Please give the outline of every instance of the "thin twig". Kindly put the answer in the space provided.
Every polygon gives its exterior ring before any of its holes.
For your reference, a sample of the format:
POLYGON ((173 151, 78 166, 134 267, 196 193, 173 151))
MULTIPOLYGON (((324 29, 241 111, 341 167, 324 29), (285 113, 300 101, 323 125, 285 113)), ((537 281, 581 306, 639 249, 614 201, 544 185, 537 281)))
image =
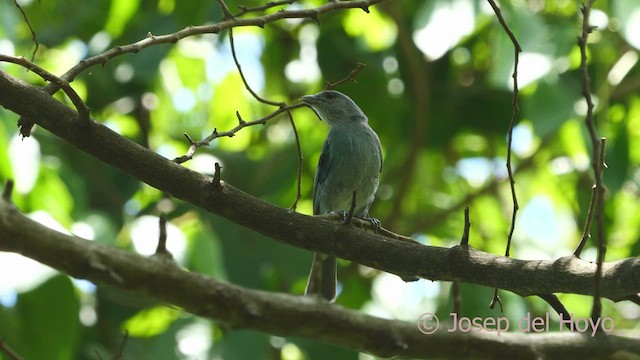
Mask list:
POLYGON ((0 55, 0 61, 13 63, 21 66, 31 71, 53 84, 55 84, 65 92, 76 108, 79 114, 80 120, 85 124, 90 123, 90 115, 88 109, 82 100, 68 82, 47 71, 23 57, 17 57, 1 54, 0 55))
POLYGON ((587 239, 591 237, 590 231, 592 223, 594 213, 596 206, 598 192, 594 184, 592 187, 592 192, 588 211, 580 242, 578 246, 574 252, 574 256, 580 258, 582 252, 586 244, 587 239))
POLYGON ((469 241, 469 233, 471 224, 470 222, 469 209, 468 205, 465 209, 464 214, 464 227, 460 245, 468 245, 469 241))
POLYGON ((99 360, 103 360, 103 357, 102 356, 97 349, 94 349, 94 352, 96 356, 98 359, 99 360))
POLYGON ((592 145, 592 167, 595 179, 595 183, 593 187, 592 200, 583 231, 583 239, 590 231, 595 211, 591 211, 592 205, 594 210, 598 207, 598 203, 600 191, 598 190, 602 187, 601 178, 601 172, 598 153, 600 139, 594 122, 593 115, 594 104, 592 99, 590 79, 587 67, 587 56, 586 45, 589 35, 592 30, 588 23, 589 19, 590 10, 594 0, 589 0, 587 4, 582 7, 583 21, 581 34, 578 38, 578 44, 581 55, 580 69, 582 82, 582 93, 587 105, 587 113, 585 119, 585 125, 589 133, 592 145))
POLYGON ((285 0, 281 1, 271 1, 264 5, 260 6, 253 7, 249 7, 242 5, 237 5, 241 12, 236 13, 235 16, 238 17, 245 14, 252 12, 261 12, 269 9, 275 7, 283 5, 289 5, 295 2, 297 0, 285 0))
POLYGON ((25 12, 17 0, 14 0, 14 3, 21 13, 31 33, 32 39, 35 44, 35 47, 32 53, 31 60, 32 61, 34 61, 35 57, 36 54, 40 44, 39 43, 35 32, 25 12))
MULTIPOLYGON (((220 132, 216 129, 207 137, 199 141, 190 144, 190 150, 184 155, 173 159, 173 161, 180 164, 192 159, 196 149, 204 146, 208 146, 213 140, 222 137, 233 137, 240 130, 246 127, 258 125, 264 125, 273 118, 285 112, 287 112, 293 109, 305 106, 302 102, 297 104, 289 105, 282 107, 267 115, 259 119, 252 121, 239 120, 238 125, 227 131, 220 132)), ((189 136, 186 133, 185 136, 189 136)))
MULTIPOLYGON (((267 24, 284 19, 317 19, 320 14, 341 10, 359 8, 367 11, 369 7, 389 0, 355 0, 351 1, 331 1, 315 8, 306 9, 284 10, 252 18, 228 19, 217 23, 197 26, 189 26, 181 30, 164 35, 154 35, 150 33, 143 39, 131 44, 120 46, 116 46, 102 53, 83 60, 74 66, 59 78, 68 83, 73 81, 76 77, 90 67, 100 64, 104 66, 109 60, 121 55, 131 53, 137 53, 147 47, 176 42, 187 37, 205 34, 217 34, 224 30, 235 27, 250 26, 263 27, 267 24)), ((22 117, 18 121, 21 134, 26 137, 30 135, 34 122, 22 117)), ((61 88, 60 84, 51 83, 44 87, 51 95, 61 88)))
POLYGON ((301 191, 302 172, 303 162, 303 158, 299 136, 296 125, 291 112, 287 110, 287 114, 293 131, 294 137, 296 143, 297 155, 297 181, 296 198, 291 206, 291 210, 295 211, 298 203, 302 196, 301 191))
MULTIPOLYGON (((238 125, 228 131, 220 132, 216 129, 207 137, 199 141, 195 142, 188 134, 184 134, 188 140, 190 145, 186 154, 172 160, 178 164, 191 160, 197 149, 204 146, 207 146, 214 140, 221 137, 233 137, 237 132, 246 127, 258 125, 264 125, 270 120, 283 113, 289 113, 294 109, 306 106, 302 103, 287 105, 263 99, 253 92, 246 82, 244 82, 246 87, 258 101, 279 107, 277 110, 259 119, 252 121, 247 121, 243 120, 239 113, 236 113, 238 120, 238 125)), ((358 64, 355 69, 350 72, 346 77, 332 84, 335 86, 354 80, 364 65, 358 64)), ((297 139, 297 132, 294 128, 294 134, 297 139)), ((238 69, 244 81, 241 69, 238 69)), ((299 157, 301 157, 301 153, 299 150, 299 157)))
POLYGON ((233 28, 229 28, 229 37, 231 50, 233 59, 237 69, 246 88, 251 94, 255 99, 262 103, 274 106, 283 107, 285 106, 285 103, 272 101, 261 97, 251 88, 247 81, 237 57, 233 33, 233 28))
MULTIPOLYGON (((513 44, 514 48, 514 70, 512 75, 513 81, 513 91, 512 104, 513 110, 508 132, 507 155, 506 166, 507 168, 513 205, 513 208, 509 233, 508 234, 505 256, 509 258, 512 239, 515 228, 516 218, 519 207, 515 186, 515 181, 512 168, 512 149, 513 131, 519 113, 518 100, 519 91, 517 78, 519 59, 519 55, 522 50, 520 45, 515 36, 504 19, 499 8, 494 0, 488 0, 497 17, 499 22, 513 44)), ((498 294, 497 287, 494 292, 494 297, 490 304, 490 308, 494 308, 496 303, 500 304, 500 308, 502 313, 502 304, 498 294)))
POLYGON ((562 321, 567 329, 573 331, 574 327, 571 320, 572 314, 568 312, 564 305, 559 300, 556 295, 552 294, 539 294, 538 296, 547 302, 558 314, 558 315, 562 317, 563 321, 562 321))
POLYGON ((0 352, 4 353, 10 360, 22 360, 22 357, 7 345, 1 337, 0 339, 0 352))
MULTIPOLYGON (((452 290, 453 306, 452 311, 457 314, 460 314, 461 310, 462 302, 462 298, 460 288, 460 282, 455 280, 452 284, 452 290)), ((461 240, 460 245, 467 246, 469 242, 469 233, 471 224, 469 214, 469 207, 467 206, 464 211, 464 223, 463 234, 461 240)))
POLYGON ((224 15, 223 20, 236 19, 235 17, 230 11, 227 5, 224 0, 217 0, 218 3, 222 10, 224 15))
POLYGON ((176 32, 164 35, 154 35, 150 33, 145 38, 134 43, 122 46, 117 46, 101 54, 91 57, 80 62, 60 77, 70 82, 77 76, 89 67, 99 64, 103 65, 108 61, 115 57, 129 53, 136 53, 147 47, 152 46, 169 43, 174 43, 184 38, 198 35, 214 33, 216 34, 223 30, 235 27, 250 26, 255 26, 262 27, 267 24, 286 18, 312 18, 320 14, 345 9, 362 8, 371 6, 389 0, 357 0, 353 1, 343 1, 329 2, 316 8, 296 10, 285 10, 253 18, 239 19, 231 19, 212 24, 196 26, 190 26, 176 32))
POLYGON ((125 328, 124 332, 123 337, 117 352, 112 359, 113 360, 119 360, 124 358, 124 351, 128 338, 128 332, 125 328))
MULTIPOLYGON (((585 119, 585 124, 588 130, 592 144, 592 167, 595 179, 594 192, 595 193, 594 206, 595 211, 588 213, 588 216, 595 217, 597 224, 598 241, 597 262, 596 272, 594 275, 594 297, 591 315, 592 320, 596 321, 600 318, 602 310, 601 298, 602 290, 602 263, 604 262, 606 251, 606 242, 604 230, 604 221, 603 217, 604 209, 604 196, 605 190, 602 178, 602 174, 603 170, 606 166, 605 161, 605 155, 606 139, 599 137, 597 131, 593 116, 594 105, 591 93, 591 81, 588 73, 587 58, 587 42, 589 34, 594 30, 589 24, 590 13, 594 0, 588 0, 581 10, 583 15, 582 22, 582 30, 577 42, 581 55, 580 70, 582 82, 582 93, 587 104, 587 113, 585 119)), ((586 227, 592 225, 592 219, 587 219, 584 232, 589 233, 590 229, 586 227)))
POLYGON ((494 0, 488 0, 496 15, 498 20, 514 46, 514 70, 512 75, 513 81, 513 91, 512 104, 513 110, 508 133, 507 161, 506 165, 508 172, 513 204, 513 209, 510 229, 508 235, 507 246, 505 252, 505 256, 509 257, 512 238, 514 232, 517 212, 519 208, 515 187, 515 182, 513 174, 511 158, 512 154, 512 150, 513 130, 519 113, 518 98, 519 93, 517 77, 519 59, 519 55, 522 49, 515 36, 504 19, 499 8, 496 4, 494 0))
MULTIPOLYGON (((605 158, 606 138, 602 137, 601 139, 599 151, 599 162, 597 178, 600 177, 600 184, 596 186, 598 194, 597 199, 597 206, 596 219, 598 226, 597 230, 598 234, 597 263, 596 272, 594 276, 594 301, 591 316, 593 323, 601 319, 602 305, 601 301, 602 291, 602 280, 603 264, 605 260, 606 252, 606 242, 604 230, 604 187, 602 183, 602 175, 603 167, 605 167, 605 158)), ((599 327, 597 332, 601 332, 602 329, 599 327)))
POLYGON ((359 73, 366 65, 362 63, 357 63, 355 68, 344 78, 333 83, 327 81, 324 90, 328 90, 333 89, 345 83, 349 82, 358 83, 355 79, 356 77, 359 73))

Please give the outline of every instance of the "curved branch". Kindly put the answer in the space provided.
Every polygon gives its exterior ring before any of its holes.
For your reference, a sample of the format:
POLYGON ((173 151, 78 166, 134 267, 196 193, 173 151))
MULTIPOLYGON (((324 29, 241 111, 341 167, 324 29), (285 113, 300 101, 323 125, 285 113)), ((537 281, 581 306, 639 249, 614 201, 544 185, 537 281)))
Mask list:
POLYGON ((90 122, 90 114, 88 109, 80 97, 70 85, 68 82, 56 76, 23 57, 17 57, 1 54, 0 55, 0 62, 7 62, 19 65, 33 72, 38 75, 46 81, 48 81, 58 87, 63 89, 76 108, 80 116, 80 120, 84 122, 90 122))
MULTIPOLYGON (((418 278, 473 283, 489 287, 498 287, 525 296, 563 292, 590 295, 594 293, 593 275, 596 269, 595 264, 570 256, 551 261, 527 261, 507 258, 464 247, 443 248, 421 245, 413 242, 394 240, 353 227, 289 211, 247 194, 222 181, 219 186, 212 186, 212 178, 187 169, 121 136, 99 123, 93 123, 87 127, 78 126, 73 120, 78 116, 74 110, 52 98, 48 93, 0 71, 0 105, 20 115, 36 119, 39 125, 72 145, 160 190, 233 222, 281 242, 312 251, 333 255, 394 274, 408 280, 418 278)), ((602 296, 618 302, 640 293, 640 258, 631 258, 603 264, 602 296)))
MULTIPOLYGON (((186 271, 174 263, 155 256, 145 257, 123 250, 57 232, 27 218, 4 200, 0 200, 0 249, 19 253, 56 268, 72 276, 111 286, 179 306, 188 312, 222 322, 235 328, 245 328, 282 336, 303 337, 355 349, 384 357, 398 356, 416 358, 459 358, 487 359, 504 358, 533 359, 543 358, 572 359, 581 357, 608 358, 614 353, 623 351, 640 355, 640 341, 612 335, 591 337, 569 332, 528 335, 519 333, 471 332, 448 332, 453 326, 442 321, 440 330, 430 335, 423 334, 415 323, 378 318, 312 298, 253 290, 217 281, 199 274, 186 271)), ((512 319, 510 329, 517 330, 516 319, 512 319)))

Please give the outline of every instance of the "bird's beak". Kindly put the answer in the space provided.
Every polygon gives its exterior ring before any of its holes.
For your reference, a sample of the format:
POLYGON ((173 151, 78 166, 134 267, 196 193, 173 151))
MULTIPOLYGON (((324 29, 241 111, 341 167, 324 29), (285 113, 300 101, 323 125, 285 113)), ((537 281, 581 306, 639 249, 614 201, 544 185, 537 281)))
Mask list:
POLYGON ((304 103, 317 115, 318 119, 322 119, 317 111, 314 106, 315 105, 320 103, 321 101, 314 95, 306 95, 299 98, 304 103))
POLYGON ((299 98, 304 103, 310 106, 314 105, 319 103, 319 99, 314 95, 306 95, 299 98))

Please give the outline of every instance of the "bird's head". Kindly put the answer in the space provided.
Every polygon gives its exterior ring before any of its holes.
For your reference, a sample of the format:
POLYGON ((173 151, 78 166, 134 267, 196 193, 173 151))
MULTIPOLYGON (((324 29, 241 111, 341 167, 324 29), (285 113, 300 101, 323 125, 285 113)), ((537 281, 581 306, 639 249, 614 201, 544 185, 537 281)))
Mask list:
POLYGON ((363 112, 351 98, 339 92, 332 90, 326 90, 313 95, 302 96, 300 100, 315 110, 318 115, 331 126, 335 125, 352 123, 353 122, 367 122, 367 118, 363 112))

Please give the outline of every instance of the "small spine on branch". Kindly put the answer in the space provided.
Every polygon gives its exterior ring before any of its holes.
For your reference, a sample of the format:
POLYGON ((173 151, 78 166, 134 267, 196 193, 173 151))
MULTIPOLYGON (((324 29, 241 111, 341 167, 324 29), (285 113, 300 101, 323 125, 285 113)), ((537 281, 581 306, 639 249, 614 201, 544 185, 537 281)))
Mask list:
POLYGON ((467 206, 464 211, 464 225, 463 234, 461 240, 460 245, 467 246, 469 242, 469 232, 471 224, 470 221, 469 211, 469 207, 467 206))
POLYGON ((167 232, 166 227, 167 223, 166 214, 161 214, 159 218, 159 234, 158 245, 155 252, 154 256, 164 259, 173 260, 172 254, 168 250, 166 246, 167 236, 167 232))
POLYGON ((503 313, 503 306, 501 300, 499 296, 499 290, 500 289, 496 288, 494 290, 494 295, 492 300, 489 305, 489 306, 490 309, 494 309, 496 305, 497 304, 498 304, 500 308, 500 312, 503 313))
POLYGON ((222 168, 218 162, 216 162, 214 166, 215 168, 215 170, 214 175, 212 180, 212 184, 214 188, 218 188, 222 186, 221 181, 221 168, 222 168))
POLYGON ((2 194, 2 199, 7 202, 11 204, 11 200, 14 183, 12 179, 10 179, 5 182, 5 185, 2 194))
POLYGON ((244 126, 242 127, 246 126, 246 122, 241 116, 239 112, 240 111, 236 111, 236 116, 238 120, 239 125, 244 126))

